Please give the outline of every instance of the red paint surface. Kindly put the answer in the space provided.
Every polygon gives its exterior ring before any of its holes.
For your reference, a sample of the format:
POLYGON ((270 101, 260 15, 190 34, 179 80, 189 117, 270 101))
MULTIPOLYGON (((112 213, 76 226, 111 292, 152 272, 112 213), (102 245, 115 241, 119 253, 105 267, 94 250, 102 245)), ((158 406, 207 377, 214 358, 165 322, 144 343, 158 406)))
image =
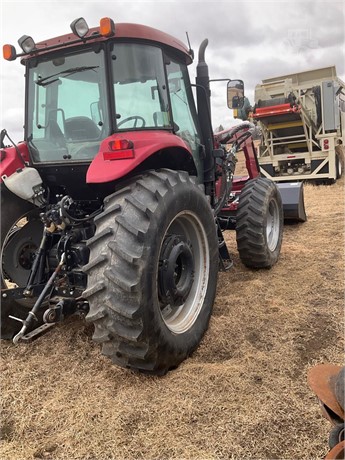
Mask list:
POLYGON ((254 118, 259 118, 278 115, 282 114, 291 113, 296 113, 300 112, 300 106, 292 106, 292 108, 290 103, 286 103, 288 104, 280 104, 280 105, 264 107, 255 109, 254 118))
POLYGON ((101 143, 100 150, 92 162, 87 172, 86 183, 106 183, 124 177, 146 159, 155 153, 162 149, 171 148, 176 148, 183 149, 191 155, 193 154, 185 142, 179 137, 172 133, 156 130, 158 131, 137 131, 122 133, 117 133, 107 138, 101 143), (109 143, 117 139, 125 139, 133 142, 134 158, 127 159, 105 160, 103 155, 112 152, 109 148, 109 143))
MULTIPOLYGON (((99 41, 122 39, 131 39, 146 40, 162 44, 176 49, 184 54, 187 64, 191 63, 192 59, 186 46, 181 41, 166 33, 154 28, 143 25, 128 23, 115 23, 115 35, 111 38, 100 36, 87 40, 87 43, 91 43, 99 41)), ((71 43, 79 38, 71 32, 71 33, 45 40, 36 44, 38 50, 33 53, 33 55, 38 55, 46 53, 45 48, 49 46, 57 46, 63 48, 74 46, 86 47, 84 43, 81 39, 79 43, 71 43)), ((88 37, 94 33, 99 33, 99 27, 91 28, 86 37, 88 37)))
MULTIPOLYGON (((2 155, 1 154, 0 171, 0 180, 2 183, 2 176, 7 175, 5 176, 10 176, 18 169, 24 167, 23 163, 19 157, 18 153, 16 151, 15 147, 10 147, 1 149, 2 155)), ((22 142, 17 145, 19 151, 21 155, 25 162, 29 162, 29 152, 26 143, 22 142)))

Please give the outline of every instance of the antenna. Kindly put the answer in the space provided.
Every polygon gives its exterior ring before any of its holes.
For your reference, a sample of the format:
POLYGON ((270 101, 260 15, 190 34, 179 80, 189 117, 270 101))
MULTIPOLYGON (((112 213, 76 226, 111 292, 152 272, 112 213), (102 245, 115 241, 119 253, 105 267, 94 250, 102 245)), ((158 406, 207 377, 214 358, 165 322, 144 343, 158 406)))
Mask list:
POLYGON ((191 45, 189 37, 187 30, 186 32, 187 40, 189 48, 189 53, 192 59, 194 59, 194 52, 192 48, 191 49, 191 45))

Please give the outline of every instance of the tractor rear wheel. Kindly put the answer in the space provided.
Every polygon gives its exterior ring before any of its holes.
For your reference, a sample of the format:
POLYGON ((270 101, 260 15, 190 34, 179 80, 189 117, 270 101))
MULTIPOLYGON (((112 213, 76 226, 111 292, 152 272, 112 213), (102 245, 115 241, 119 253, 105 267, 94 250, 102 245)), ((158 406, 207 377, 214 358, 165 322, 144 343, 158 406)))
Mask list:
POLYGON ((283 213, 282 202, 279 190, 273 181, 260 177, 247 182, 240 194, 238 207, 236 217, 236 237, 239 254, 242 261, 247 267, 254 268, 270 268, 277 262, 280 252, 282 242, 283 226, 283 213))
MULTIPOLYGON (((33 257, 41 239, 43 224, 36 218, 37 210, 32 204, 21 199, 8 190, 2 182, 1 187, 1 224, 0 267, 1 289, 5 289, 10 286, 9 281, 20 287, 23 287, 29 275, 33 257), (40 229, 38 233, 35 230, 40 229)), ((1 303, 1 333, 0 337, 3 339, 11 339, 22 328, 20 323, 7 317, 11 314, 20 318, 25 319, 31 305, 23 305, 14 300, 4 296, 1 303)))
POLYGON ((208 326, 216 291, 218 264, 218 241, 213 213, 204 193, 196 184, 195 180, 186 173, 169 170, 161 170, 148 172, 132 180, 128 186, 106 198, 104 202, 104 211, 95 219, 96 227, 95 235, 89 240, 90 260, 84 270, 88 275, 88 286, 83 296, 89 300, 90 309, 86 319, 95 324, 93 340, 102 344, 102 352, 115 363, 125 367, 153 374, 163 374, 175 367, 195 350, 199 344, 208 326))

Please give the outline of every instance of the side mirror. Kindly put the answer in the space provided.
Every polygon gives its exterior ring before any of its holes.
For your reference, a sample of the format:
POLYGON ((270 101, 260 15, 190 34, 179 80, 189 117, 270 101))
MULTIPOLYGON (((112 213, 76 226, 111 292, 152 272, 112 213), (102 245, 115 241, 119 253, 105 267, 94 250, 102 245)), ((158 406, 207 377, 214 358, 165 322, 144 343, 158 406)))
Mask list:
POLYGON ((228 108, 233 109, 238 109, 243 107, 244 101, 244 84, 242 80, 229 80, 227 86, 227 102, 228 108))

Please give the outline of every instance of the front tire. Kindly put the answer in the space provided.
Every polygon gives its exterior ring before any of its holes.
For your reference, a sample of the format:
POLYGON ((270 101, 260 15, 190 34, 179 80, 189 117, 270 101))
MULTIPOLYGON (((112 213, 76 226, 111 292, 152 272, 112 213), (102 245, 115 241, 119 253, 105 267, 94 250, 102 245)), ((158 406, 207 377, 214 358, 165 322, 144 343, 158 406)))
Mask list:
POLYGON ((268 179, 259 177, 255 179, 248 181, 240 193, 239 202, 236 217, 236 237, 239 254, 242 262, 249 268, 270 268, 277 262, 280 252, 282 242, 283 228, 283 211, 280 193, 274 182, 268 179))
POLYGON ((88 243, 90 250, 90 260, 84 270, 88 275, 88 286, 83 296, 89 300, 90 310, 86 319, 94 323, 95 329, 93 339, 102 344, 102 352, 115 363, 125 367, 155 374, 163 374, 179 365, 199 344, 208 326, 216 291, 218 264, 218 245, 216 228, 213 214, 205 195, 187 173, 168 170, 148 172, 132 180, 128 186, 105 199, 103 212, 95 219, 96 233, 88 243))

